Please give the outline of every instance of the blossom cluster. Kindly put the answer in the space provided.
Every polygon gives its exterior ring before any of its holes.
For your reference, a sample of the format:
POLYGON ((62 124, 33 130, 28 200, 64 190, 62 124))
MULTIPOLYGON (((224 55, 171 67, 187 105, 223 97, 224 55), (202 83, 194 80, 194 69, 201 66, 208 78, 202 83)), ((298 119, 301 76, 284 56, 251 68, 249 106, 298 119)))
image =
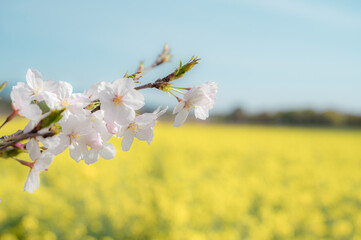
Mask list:
MULTIPOLYGON (((144 106, 145 98, 135 86, 135 79, 131 77, 124 77, 111 82, 99 82, 93 85, 89 90, 82 93, 74 93, 72 86, 69 82, 48 80, 44 81, 40 72, 29 69, 26 74, 26 82, 20 82, 13 87, 10 95, 14 112, 13 115, 18 115, 28 119, 28 123, 22 134, 37 133, 37 135, 29 138, 28 142, 19 147, 28 152, 31 162, 16 159, 22 164, 31 168, 23 190, 33 193, 40 186, 39 173, 48 169, 55 156, 69 149, 70 156, 77 162, 82 160, 87 164, 92 164, 98 161, 99 157, 108 160, 113 159, 116 154, 116 148, 108 141, 114 136, 121 139, 121 147, 123 151, 127 151, 131 148, 134 138, 151 144, 154 133, 154 127, 158 118, 166 112, 168 107, 163 108, 159 107, 154 112, 139 114, 135 112, 144 106), (35 128, 54 110, 61 111, 61 117, 45 128, 35 128), (54 134, 50 136, 41 135, 51 130, 54 134)), ((173 112, 175 116, 174 126, 179 127, 184 123, 191 110, 194 109, 195 117, 203 120, 207 118, 209 110, 215 106, 215 97, 217 90, 217 85, 214 81, 190 88, 181 88, 189 91, 185 93, 165 81, 159 89, 167 92, 175 96, 178 102, 173 112), (171 90, 183 93, 183 99, 176 96, 171 90)))

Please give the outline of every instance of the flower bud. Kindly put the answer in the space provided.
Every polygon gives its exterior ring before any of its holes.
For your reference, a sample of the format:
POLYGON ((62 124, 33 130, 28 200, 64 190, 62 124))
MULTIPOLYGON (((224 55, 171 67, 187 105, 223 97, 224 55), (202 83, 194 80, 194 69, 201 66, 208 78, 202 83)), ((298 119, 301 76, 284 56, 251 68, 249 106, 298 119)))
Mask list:
POLYGON ((186 64, 184 65, 183 66, 181 61, 180 64, 178 68, 169 76, 169 81, 172 81, 180 78, 184 76, 186 72, 187 72, 193 68, 194 66, 194 65, 198 64, 198 61, 201 60, 197 57, 192 57, 190 61, 186 64))

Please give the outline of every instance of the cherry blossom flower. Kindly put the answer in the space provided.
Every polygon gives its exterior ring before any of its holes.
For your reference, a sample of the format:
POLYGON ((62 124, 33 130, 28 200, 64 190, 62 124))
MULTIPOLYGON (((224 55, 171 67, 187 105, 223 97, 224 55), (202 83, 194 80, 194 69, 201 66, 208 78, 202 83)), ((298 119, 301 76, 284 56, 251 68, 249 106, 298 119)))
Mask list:
POLYGON ((26 76, 26 79, 27 85, 31 92, 31 98, 32 100, 36 100, 40 102, 44 100, 51 109, 53 107, 52 104, 54 97, 55 99, 55 94, 52 92, 54 91, 56 87, 54 81, 50 80, 44 82, 42 78, 42 77, 41 73, 36 70, 34 70, 28 69, 26 76))
MULTIPOLYGON (((40 152, 40 150, 39 145, 37 141, 33 139, 30 139, 26 146, 27 149, 30 157, 33 162, 32 163, 25 164, 30 167, 30 171, 24 186, 24 191, 27 191, 33 194, 35 190, 39 188, 40 182, 39 174, 43 171, 48 169, 49 166, 52 162, 54 157, 53 153, 52 155, 49 151, 40 152)), ((25 166, 24 162, 21 164, 24 164, 25 166)))
POLYGON ((32 104, 30 96, 31 96, 31 91, 26 87, 24 83, 19 83, 15 86, 14 86, 10 95, 12 102, 12 106, 14 110, 14 113, 24 117, 31 120, 39 120, 41 116, 42 112, 40 108, 36 104, 32 104))
POLYGON ((43 143, 49 150, 56 155, 62 153, 65 149, 69 147, 69 152, 71 157, 77 162, 84 159, 88 153, 87 144, 90 144, 91 147, 97 147, 100 141, 102 141, 92 127, 91 119, 85 115, 81 114, 76 115, 72 114, 65 120, 58 124, 62 126, 62 131, 58 136, 54 136, 47 140, 43 143))
POLYGON ((99 93, 99 97, 101 104, 101 109, 104 110, 104 118, 106 122, 116 122, 120 124, 125 121, 125 122, 134 119, 135 115, 135 110, 137 110, 144 106, 144 96, 140 93, 134 89, 134 83, 132 79, 128 78, 123 78, 115 80, 110 86, 106 85, 104 90, 99 93))
POLYGON ((66 82, 62 81, 58 81, 55 85, 56 85, 56 90, 54 91, 56 95, 56 97, 53 101, 51 105, 55 108, 65 108, 74 114, 76 114, 83 110, 83 108, 87 106, 90 102, 89 98, 84 94, 79 93, 75 94, 73 94, 73 89, 72 85, 66 82))
MULTIPOLYGON (((108 141, 115 135, 121 139, 121 147, 124 152, 129 150, 135 138, 151 144, 154 134, 154 127, 158 118, 167 111, 168 107, 162 110, 160 106, 153 112, 139 115, 134 112, 145 106, 144 97, 138 90, 149 88, 155 88, 174 95, 179 101, 172 114, 176 114, 174 126, 178 127, 183 124, 192 108, 194 107, 195 117, 203 120, 207 118, 209 110, 214 107, 216 101, 217 85, 214 81, 190 88, 177 88, 168 83, 181 77, 197 63, 198 58, 192 58, 189 63, 182 65, 166 77, 158 79, 153 83, 146 84, 135 88, 134 81, 138 82, 139 77, 153 67, 163 63, 164 58, 158 58, 155 65, 145 69, 141 66, 136 73, 127 78, 120 78, 111 83, 105 82, 99 82, 95 84, 87 91, 83 93, 73 93, 72 85, 63 81, 55 82, 51 80, 44 81, 40 71, 28 69, 26 76, 26 83, 19 83, 13 87, 10 95, 14 111, 0 127, 1 128, 15 116, 20 115, 30 120, 25 128, 12 135, 4 136, 4 139, 10 138, 9 142, 4 143, 0 151, 6 150, 10 146, 19 152, 27 150, 32 161, 28 162, 13 157, 22 164, 31 168, 23 190, 32 193, 39 188, 40 180, 39 176, 40 172, 47 170, 54 157, 69 148, 70 157, 77 162, 83 160, 88 165, 97 162, 100 157, 107 160, 114 158, 116 153, 115 147, 108 141), (171 90, 181 92, 176 89, 190 90, 184 95, 184 100, 179 99, 171 90), (31 138, 25 146, 19 142, 27 138, 31 138), (44 146, 40 151, 39 142, 44 146)), ((169 52, 166 48, 161 56, 169 52)), ((2 88, 7 84, 5 83, 0 86, 2 88)))
POLYGON ((168 107, 167 107, 161 111, 159 106, 153 113, 146 113, 137 116, 126 124, 122 125, 113 124, 108 126, 108 129, 113 132, 117 131, 117 137, 123 137, 121 145, 123 151, 128 151, 133 143, 135 137, 142 141, 147 141, 148 144, 150 144, 154 136, 153 129, 156 123, 157 118, 162 115, 167 111, 168 107))
POLYGON ((175 118, 174 126, 177 127, 181 126, 185 121, 188 116, 191 109, 194 108, 195 116, 197 118, 204 120, 209 117, 209 110, 213 108, 216 100, 215 95, 217 92, 217 84, 214 82, 210 82, 203 84, 199 87, 195 86, 188 92, 184 95, 184 99, 180 101, 174 109, 173 114, 177 114, 175 118))
POLYGON ((84 160, 87 165, 92 164, 99 160, 99 154, 103 159, 107 160, 114 159, 116 152, 115 148, 112 143, 107 142, 113 136, 107 131, 106 124, 104 120, 104 111, 100 110, 96 112, 91 115, 93 129, 98 133, 97 138, 88 139, 90 143, 89 145, 93 146, 88 152, 84 160))
POLYGON ((99 82, 94 84, 88 91, 87 94, 90 100, 93 101, 98 100, 99 98, 99 93, 104 90, 105 90, 106 87, 110 87, 111 89, 111 83, 102 81, 104 82, 99 82))

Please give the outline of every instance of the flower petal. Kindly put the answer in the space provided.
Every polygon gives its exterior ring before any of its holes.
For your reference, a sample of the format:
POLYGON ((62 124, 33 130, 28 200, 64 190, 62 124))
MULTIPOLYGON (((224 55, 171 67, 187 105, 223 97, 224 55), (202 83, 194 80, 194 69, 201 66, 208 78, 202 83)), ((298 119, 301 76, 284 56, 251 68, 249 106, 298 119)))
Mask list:
POLYGON ((52 154, 48 151, 44 151, 41 155, 39 159, 35 162, 34 166, 34 170, 39 171, 39 172, 42 171, 47 170, 52 162, 53 161, 54 155, 52 154))
POLYGON ((72 159, 74 159, 77 163, 81 160, 84 159, 85 155, 87 155, 88 150, 85 144, 84 143, 74 142, 70 145, 69 150, 69 152, 72 159))
POLYGON ((25 106, 24 105, 22 109, 20 109, 19 114, 24 117, 30 120, 39 120, 41 116, 42 112, 38 105, 32 104, 28 104, 30 105, 25 106))
POLYGON ((180 101, 182 102, 179 102, 176 106, 173 111, 173 114, 175 114, 179 112, 183 109, 185 105, 185 101, 180 101))
POLYGON ((124 95, 124 99, 123 100, 125 105, 126 105, 131 108, 135 110, 137 110, 144 106, 145 102, 144 100, 144 96, 138 91, 133 89, 131 89, 124 95))
POLYGON ((34 70, 28 69, 26 76, 26 81, 27 83, 32 89, 37 91, 38 90, 43 88, 43 82, 41 73, 36 70, 34 70))
POLYGON ((26 144, 26 150, 27 148, 30 157, 32 161, 36 161, 40 156, 40 149, 39 144, 36 140, 32 138, 32 139, 28 140, 30 141, 26 144))
POLYGON ((174 125, 174 127, 179 127, 184 123, 186 119, 189 114, 189 110, 190 111, 187 107, 186 109, 184 109, 179 112, 178 113, 175 118, 174 125))
POLYGON ((86 154, 84 158, 84 162, 88 165, 92 164, 98 161, 99 157, 99 151, 95 149, 90 149, 87 154, 86 154))
POLYGON ((116 154, 116 150, 113 144, 111 143, 107 142, 103 144, 103 148, 100 152, 100 155, 103 159, 108 160, 109 160, 114 158, 116 154))
POLYGON ((128 151, 130 148, 134 140, 134 136, 132 135, 131 131, 127 130, 129 131, 125 131, 125 133, 121 143, 121 147, 123 151, 128 151))
POLYGON ((59 99, 68 99, 71 95, 73 91, 73 88, 71 84, 67 82, 62 81, 58 81, 57 84, 56 95, 57 95, 59 99))
POLYGON ((30 193, 34 193, 35 190, 39 188, 40 183, 39 172, 35 171, 32 168, 29 173, 26 181, 24 187, 24 191, 28 191, 30 193))
POLYGON ((63 134, 59 135, 61 136, 55 136, 51 137, 51 141, 49 138, 48 143, 46 140, 43 144, 55 155, 57 155, 61 153, 70 145, 70 141, 69 137, 63 134), (53 139, 53 138, 57 138, 58 139, 53 139))
POLYGON ((140 140, 143 141, 147 141, 148 144, 150 144, 152 140, 154 135, 153 130, 153 128, 147 128, 145 129, 141 129, 136 133, 136 137, 140 140))
POLYGON ((129 78, 122 78, 114 80, 111 86, 115 94, 119 96, 124 96, 129 90, 134 88, 134 83, 133 79, 129 78))
POLYGON ((196 106, 195 109, 195 117, 200 119, 203 120, 207 119, 209 116, 208 109, 204 108, 206 107, 200 106, 196 106))

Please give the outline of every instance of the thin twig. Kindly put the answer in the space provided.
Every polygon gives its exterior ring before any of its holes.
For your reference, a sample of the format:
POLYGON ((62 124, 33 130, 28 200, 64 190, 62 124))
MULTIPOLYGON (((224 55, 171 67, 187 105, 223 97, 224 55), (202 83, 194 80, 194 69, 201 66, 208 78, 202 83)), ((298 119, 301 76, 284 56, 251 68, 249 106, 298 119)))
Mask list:
POLYGON ((154 68, 168 61, 170 57, 169 51, 170 53, 169 47, 166 43, 165 45, 162 52, 157 58, 153 64, 146 68, 144 68, 142 62, 140 65, 136 73, 132 75, 134 75, 134 76, 133 80, 137 80, 145 74, 154 68))
POLYGON ((23 134, 15 138, 11 141, 0 147, 0 153, 6 150, 7 147, 13 146, 17 143, 23 140, 34 137, 41 136, 45 138, 50 137, 55 135, 55 132, 53 131, 48 131, 50 132, 42 133, 37 132, 33 133, 32 132, 24 134, 23 134))

